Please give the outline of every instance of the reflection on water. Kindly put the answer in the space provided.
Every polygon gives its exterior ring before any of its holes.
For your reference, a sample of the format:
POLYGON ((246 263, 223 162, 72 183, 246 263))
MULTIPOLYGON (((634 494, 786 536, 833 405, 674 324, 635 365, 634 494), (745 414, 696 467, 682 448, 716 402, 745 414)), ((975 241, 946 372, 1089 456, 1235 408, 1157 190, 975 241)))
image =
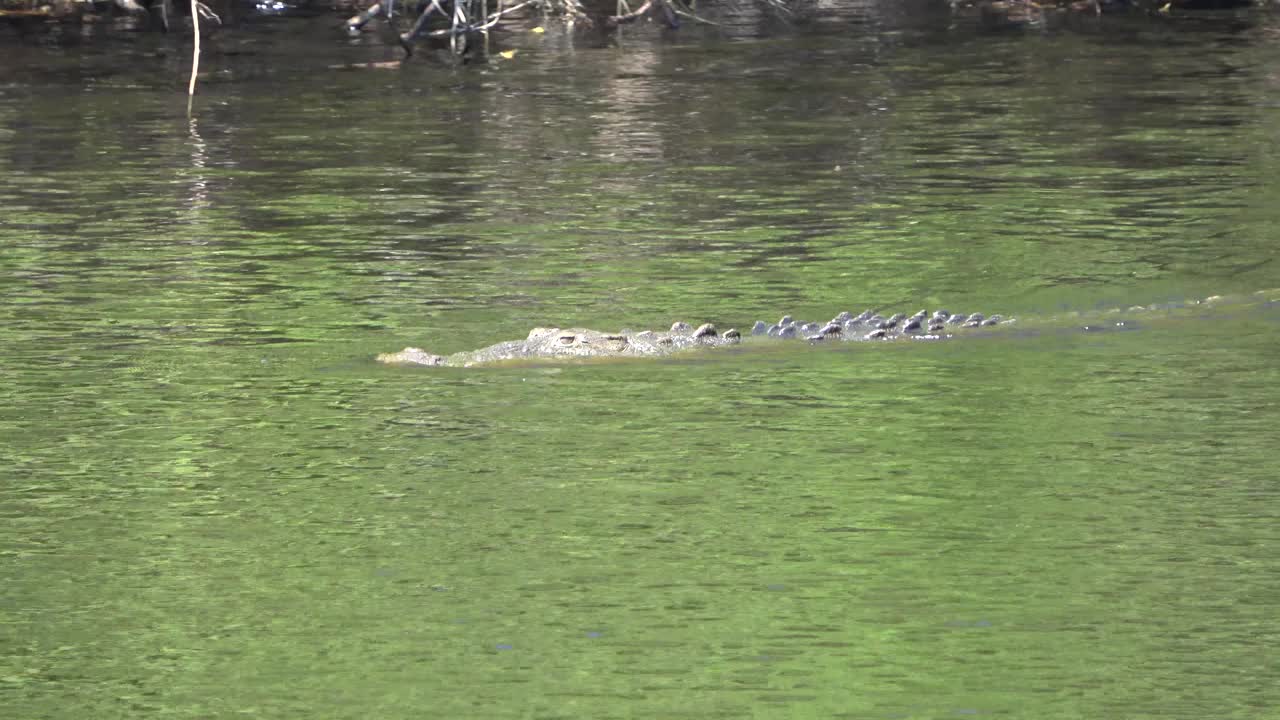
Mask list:
POLYGON ((119 44, 0 44, 0 272, 7 281, 0 316, 1 585, 0 694, 19 717, 259 716, 444 717, 931 717, 1034 714, 1039 717, 1261 717, 1275 705, 1276 498, 1277 308, 1263 301, 1109 314, 1106 309, 1276 288, 1272 25, 1265 15, 1103 21, 997 31, 964 17, 861 2, 817 9, 791 26, 757 7, 675 36, 630 27, 616 45, 509 32, 516 60, 456 68, 428 61, 391 73, 332 73, 333 55, 382 59, 373 39, 336 43, 325 18, 244 22, 206 59, 212 76, 189 123, 169 39, 144 35, 119 44), (976 309, 1020 316, 1016 329, 966 341, 733 351, 648 362, 417 373, 375 366, 373 354, 414 343, 445 354, 523 335, 534 325, 652 328, 680 319, 730 325, 788 313, 817 318, 864 307, 976 309))

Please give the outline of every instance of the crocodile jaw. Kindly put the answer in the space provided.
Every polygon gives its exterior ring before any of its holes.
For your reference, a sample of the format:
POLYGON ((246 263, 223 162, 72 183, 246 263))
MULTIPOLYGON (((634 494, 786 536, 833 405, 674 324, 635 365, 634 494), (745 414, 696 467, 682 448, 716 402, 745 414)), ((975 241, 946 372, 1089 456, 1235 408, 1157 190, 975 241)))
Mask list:
POLYGON ((442 356, 430 354, 420 348, 412 347, 407 347, 400 351, 392 353, 384 353, 377 355, 376 360, 381 363, 387 364, 408 365, 441 366, 446 364, 446 359, 442 356))

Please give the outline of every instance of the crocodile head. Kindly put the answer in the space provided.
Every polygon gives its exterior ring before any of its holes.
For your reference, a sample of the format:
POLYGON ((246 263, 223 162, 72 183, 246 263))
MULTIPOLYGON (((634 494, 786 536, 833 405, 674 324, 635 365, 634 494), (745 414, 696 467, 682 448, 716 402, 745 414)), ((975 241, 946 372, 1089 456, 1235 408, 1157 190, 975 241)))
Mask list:
POLYGON ((487 347, 446 356, 433 355, 419 348, 410 347, 398 352, 377 355, 378 362, 389 364, 467 367, 513 362, 583 358, 616 358, 654 356, 700 347, 714 347, 740 342, 740 335, 735 329, 719 334, 712 324, 704 324, 695 329, 684 323, 677 323, 667 332, 644 331, 636 333, 623 332, 611 333, 581 328, 538 327, 529 332, 526 339, 501 342, 487 347))
POLYGON ((617 356, 630 354, 632 350, 630 338, 626 334, 616 333, 606 333, 588 329, 534 328, 524 342, 526 352, 533 355, 552 357, 557 356, 617 356))

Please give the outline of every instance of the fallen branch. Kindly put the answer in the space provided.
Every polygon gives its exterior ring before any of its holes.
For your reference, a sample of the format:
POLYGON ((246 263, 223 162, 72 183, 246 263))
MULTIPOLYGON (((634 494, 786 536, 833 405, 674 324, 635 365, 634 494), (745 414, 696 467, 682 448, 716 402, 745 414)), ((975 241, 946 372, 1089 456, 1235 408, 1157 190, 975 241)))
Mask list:
MULTIPOLYGON (((720 26, 724 25, 703 18, 692 12, 690 8, 677 4, 672 0, 647 0, 642 6, 633 11, 622 13, 606 18, 606 23, 613 26, 634 22, 649 13, 655 6, 659 8, 668 27, 675 29, 679 27, 678 17, 684 17, 706 25, 720 26)), ((620 10, 626 7, 625 2, 619 1, 620 10)))
POLYGON ((502 9, 500 3, 498 12, 496 12, 488 18, 485 24, 477 28, 476 30, 485 31, 493 27, 504 16, 524 8, 524 7, 537 4, 542 0, 526 0, 526 1, 506 9, 502 9))
POLYGON ((436 30, 426 34, 427 37, 446 37, 452 35, 456 32, 462 33, 476 31, 484 31, 491 28, 503 17, 531 5, 539 4, 542 0, 526 0, 526 1, 494 13, 489 16, 484 24, 477 26, 470 26, 461 28, 455 31, 453 28, 436 30))
POLYGON ((371 5, 361 12, 346 21, 346 28, 349 33, 356 33, 361 29, 369 22, 379 16, 383 13, 383 8, 380 2, 371 5))
POLYGON ((672 8, 676 14, 700 23, 720 27, 725 27, 724 24, 705 19, 693 13, 692 11, 683 9, 673 5, 672 8))
POLYGON ((644 4, 635 10, 628 13, 608 17, 606 20, 609 25, 618 25, 631 23, 645 15, 652 7, 654 0, 647 0, 644 4))
POLYGON ((442 15, 445 14, 443 8, 438 4, 438 0, 431 0, 430 5, 422 11, 408 32, 401 34, 398 39, 400 44, 408 56, 413 54, 412 44, 413 40, 421 33, 427 22, 433 12, 438 12, 442 15))

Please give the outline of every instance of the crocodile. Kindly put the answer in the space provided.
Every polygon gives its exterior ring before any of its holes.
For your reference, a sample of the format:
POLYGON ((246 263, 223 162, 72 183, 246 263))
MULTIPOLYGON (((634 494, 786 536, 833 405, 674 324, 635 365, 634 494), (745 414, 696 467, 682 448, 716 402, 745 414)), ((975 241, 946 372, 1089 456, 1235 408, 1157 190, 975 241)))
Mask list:
MULTIPOLYGON (((773 323, 755 322, 745 338, 736 328, 720 332, 710 322, 696 327, 679 321, 666 330, 602 332, 592 329, 544 327, 534 328, 524 340, 510 340, 475 350, 440 356, 415 347, 378 355, 375 359, 382 364, 466 367, 509 364, 533 364, 580 359, 652 357, 771 340, 791 340, 817 344, 856 341, 881 342, 942 340, 960 335, 997 329, 1015 323, 1014 317, 921 310, 909 316, 899 313, 886 316, 869 310, 856 316, 844 311, 824 323, 796 321, 790 314, 773 323)), ((1280 308, 1280 288, 1243 295, 1215 296, 1194 300, 1063 314, 1016 325, 1027 330, 1056 328, 1091 330, 1132 327, 1133 320, 1151 320, 1185 311, 1196 313, 1214 308, 1215 317, 1228 308, 1248 314, 1261 308, 1280 308)))
MULTIPOLYGON (((440 356, 416 347, 407 347, 398 352, 378 354, 376 361, 386 364, 468 367, 508 363, 597 358, 653 357, 700 349, 736 345, 742 343, 742 334, 734 328, 720 333, 712 323, 704 323, 696 327, 677 321, 666 331, 633 331, 605 332, 583 328, 534 328, 524 340, 505 341, 476 350, 440 356)), ((858 315, 843 312, 824 323, 798 321, 788 314, 775 323, 755 322, 750 335, 781 339, 801 339, 810 342, 851 341, 934 340, 947 338, 964 329, 1007 324, 1014 321, 998 315, 971 314, 921 310, 910 317, 900 313, 886 317, 870 309, 858 315)))

